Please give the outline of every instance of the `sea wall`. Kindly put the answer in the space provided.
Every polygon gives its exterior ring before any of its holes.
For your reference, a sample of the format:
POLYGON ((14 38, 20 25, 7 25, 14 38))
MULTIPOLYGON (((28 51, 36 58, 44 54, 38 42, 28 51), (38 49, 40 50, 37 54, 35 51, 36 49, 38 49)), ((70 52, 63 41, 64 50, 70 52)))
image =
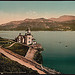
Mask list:
POLYGON ((35 45, 31 45, 30 44, 29 49, 25 57, 25 58, 36 61, 37 63, 42 64, 43 63, 43 59, 41 54, 41 50, 42 52, 44 50, 41 45, 42 44, 37 44, 35 45))

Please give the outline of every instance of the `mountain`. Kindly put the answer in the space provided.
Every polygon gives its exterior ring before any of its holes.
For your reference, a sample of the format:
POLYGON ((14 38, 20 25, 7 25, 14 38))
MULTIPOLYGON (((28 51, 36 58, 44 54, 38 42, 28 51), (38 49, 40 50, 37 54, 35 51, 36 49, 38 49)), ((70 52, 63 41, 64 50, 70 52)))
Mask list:
POLYGON ((53 18, 47 19, 43 18, 31 19, 28 18, 24 20, 17 21, 13 21, 3 24, 0 25, 0 30, 26 30, 28 26, 29 28, 30 26, 31 30, 40 31, 38 30, 43 30, 56 31, 62 31, 71 30, 75 30, 75 16, 67 15, 62 15, 64 16, 60 16, 59 18, 53 18))
POLYGON ((50 20, 58 22, 68 21, 73 20, 75 20, 75 16, 70 16, 72 15, 68 16, 70 15, 64 15, 62 16, 58 17, 60 18, 50 18, 50 20))
POLYGON ((49 28, 46 23, 49 23, 53 21, 48 19, 42 18, 38 18, 36 19, 27 19, 19 21, 12 21, 8 23, 2 24, 0 26, 0 31, 1 29, 6 30, 26 30, 27 27, 30 27, 32 31, 33 30, 41 30, 39 29, 43 30, 47 28, 49 28))

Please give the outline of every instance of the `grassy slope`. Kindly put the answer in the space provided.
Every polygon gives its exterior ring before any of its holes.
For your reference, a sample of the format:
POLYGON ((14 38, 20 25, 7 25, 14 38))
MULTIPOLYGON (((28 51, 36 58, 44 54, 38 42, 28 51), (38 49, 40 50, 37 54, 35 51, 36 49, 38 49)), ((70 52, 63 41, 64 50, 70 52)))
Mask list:
MULTIPOLYGON (((29 48, 29 47, 23 45, 19 43, 17 43, 12 46, 13 47, 7 48, 7 49, 11 50, 16 53, 21 54, 19 55, 25 56, 29 48)), ((10 41, 10 40, 3 38, 0 37, 0 45, 3 45, 4 48, 10 46, 13 42, 10 41), (10 44, 10 42, 11 42, 11 43, 10 44)))
POLYGON ((73 30, 71 31, 75 31, 75 20, 70 21, 62 22, 58 23, 61 24, 64 26, 68 26, 73 30))
POLYGON ((14 52, 23 56, 25 56, 29 48, 29 47, 23 45, 19 43, 15 43, 12 47, 8 48, 6 48, 14 52))
POLYGON ((10 46, 13 42, 7 39, 3 38, 0 37, 0 45, 3 45, 5 47, 10 46))
POLYGON ((21 72, 32 73, 37 74, 37 72, 31 69, 19 64, 19 63, 16 62, 11 60, 3 55, 4 54, 0 54, 0 72, 21 72))
MULTIPOLYGON (((8 48, 6 48, 14 52, 23 56, 25 56, 29 48, 29 47, 23 45, 19 43, 17 43, 12 46, 13 47, 8 48)), ((41 49, 38 48, 37 50, 38 50, 35 54, 34 59, 36 62, 42 64, 43 62, 42 56, 40 52, 41 51, 43 51, 43 48, 41 49)), ((0 37, 0 44, 3 45, 1 44, 5 45, 2 47, 7 47, 12 44, 7 43, 10 41, 6 39, 4 39, 0 37)))
MULTIPOLYGON (((34 71, 33 70, 23 66, 16 62, 11 60, 3 55, 4 54, 0 54, 0 72, 20 72, 33 73, 38 74, 36 73, 38 72, 34 71)), ((18 43, 16 43, 16 44, 9 48, 8 49, 12 50, 12 51, 21 55, 25 56, 26 52, 28 51, 28 47, 18 43)), ((1 38, 0 36, 0 45, 3 45, 3 47, 6 47, 12 44, 13 42, 12 42, 7 39, 1 38), (10 41, 11 43, 11 44, 9 43, 10 41)))

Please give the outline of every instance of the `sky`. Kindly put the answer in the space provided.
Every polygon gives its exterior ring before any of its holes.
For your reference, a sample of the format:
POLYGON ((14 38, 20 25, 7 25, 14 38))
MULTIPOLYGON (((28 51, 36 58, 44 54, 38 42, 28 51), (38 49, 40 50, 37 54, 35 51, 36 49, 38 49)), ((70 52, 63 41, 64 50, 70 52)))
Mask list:
POLYGON ((23 20, 27 18, 35 19, 36 18, 48 18, 46 19, 50 18, 54 18, 52 17, 58 18, 59 16, 66 15, 74 15, 75 17, 75 1, 0 1, 0 24, 6 23, 12 21, 23 20))

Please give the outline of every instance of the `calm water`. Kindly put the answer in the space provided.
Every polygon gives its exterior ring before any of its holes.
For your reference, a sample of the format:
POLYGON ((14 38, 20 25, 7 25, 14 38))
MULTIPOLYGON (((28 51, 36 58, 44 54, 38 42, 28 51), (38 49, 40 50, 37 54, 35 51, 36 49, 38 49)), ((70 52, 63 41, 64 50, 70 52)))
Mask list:
MULTIPOLYGON (((63 31, 33 31, 32 33, 34 37, 38 43, 42 44, 42 45, 44 49, 43 53, 42 51, 43 59, 43 65, 51 68, 61 72, 61 73, 68 74, 75 74, 75 32, 73 31, 65 31, 67 32, 63 31)), ((0 37, 6 38, 13 39, 21 32, 23 34, 25 34, 25 31, 0 31, 0 37)))

